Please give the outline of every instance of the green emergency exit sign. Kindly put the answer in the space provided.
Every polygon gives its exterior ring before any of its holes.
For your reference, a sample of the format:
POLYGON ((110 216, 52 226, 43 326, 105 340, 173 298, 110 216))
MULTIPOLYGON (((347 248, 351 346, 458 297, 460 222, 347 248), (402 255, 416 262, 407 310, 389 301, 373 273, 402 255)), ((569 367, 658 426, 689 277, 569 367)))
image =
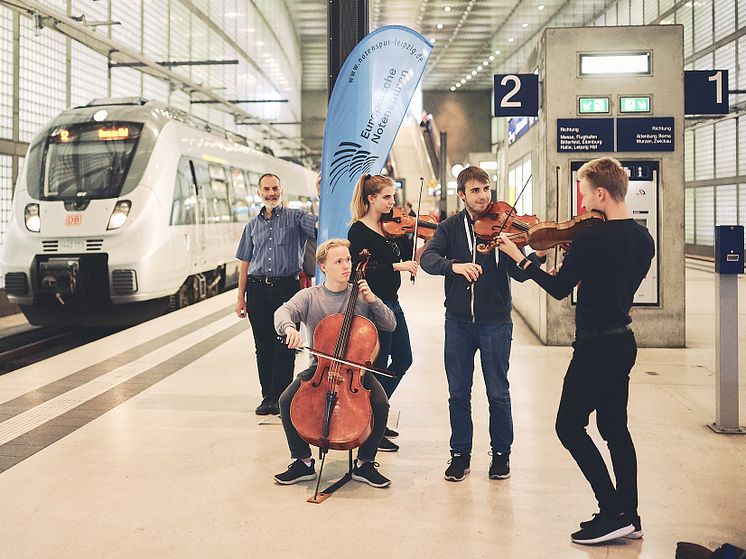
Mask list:
POLYGON ((651 100, 650 96, 638 96, 634 97, 630 96, 622 96, 620 99, 620 113, 645 113, 650 112, 650 102, 651 100))
POLYGON ((579 114, 600 113, 609 113, 609 97, 579 97, 579 114))

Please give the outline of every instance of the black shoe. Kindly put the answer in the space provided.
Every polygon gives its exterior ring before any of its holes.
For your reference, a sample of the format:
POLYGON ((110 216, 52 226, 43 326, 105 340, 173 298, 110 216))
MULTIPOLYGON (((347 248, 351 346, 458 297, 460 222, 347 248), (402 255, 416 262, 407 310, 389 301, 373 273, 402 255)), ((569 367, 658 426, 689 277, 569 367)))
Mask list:
POLYGON ((277 400, 273 400, 270 404, 271 408, 270 410, 270 414, 275 415, 280 415, 280 410, 279 403, 277 400))
POLYGON ((642 539, 644 534, 641 525, 641 521, 639 516, 632 517, 632 522, 634 529, 634 531, 624 536, 626 539, 635 540, 642 539))
POLYGON ((260 405, 254 410, 257 415, 269 415, 273 413, 272 409, 273 401, 270 397, 264 397, 260 405))
POLYGON ((388 438, 389 439, 395 438, 399 436, 398 432, 388 428, 387 427, 384 433, 384 437, 388 438))
POLYGON ((449 461, 449 465, 445 472, 444 478, 449 481, 462 481, 466 474, 470 473, 470 455, 468 454, 454 453, 449 461))
POLYGON ((286 471, 274 476, 275 481, 280 484, 287 485, 293 484, 302 481, 306 481, 315 479, 317 475, 314 468, 315 460, 311 459, 311 465, 307 466, 302 460, 297 459, 291 463, 286 471))
POLYGON ((506 479, 510 477, 511 473, 510 474, 509 454, 494 453, 492 459, 489 470, 489 479, 506 479))
POLYGON ((363 464, 354 468, 351 476, 354 480, 366 483, 372 487, 381 488, 387 487, 391 485, 391 481, 380 473, 375 469, 380 465, 376 462, 364 462, 363 464))
POLYGON ((609 515, 602 513, 598 513, 592 520, 587 522, 585 527, 571 535, 572 541, 575 543, 587 545, 601 543, 626 536, 630 534, 634 531, 634 527, 627 515, 623 514, 615 515, 609 515))
POLYGON ((387 437, 383 437, 379 443, 377 447, 379 451, 384 452, 395 452, 399 450, 399 446, 391 441, 387 437))

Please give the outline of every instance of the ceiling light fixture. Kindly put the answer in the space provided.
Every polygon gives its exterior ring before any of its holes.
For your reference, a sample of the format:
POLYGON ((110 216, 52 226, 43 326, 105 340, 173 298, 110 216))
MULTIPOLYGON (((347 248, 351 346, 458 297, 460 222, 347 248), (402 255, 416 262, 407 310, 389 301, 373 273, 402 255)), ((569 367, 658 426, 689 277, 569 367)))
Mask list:
POLYGON ((449 12, 450 12, 452 8, 449 6, 445 6, 444 8, 444 12, 448 13, 449 12))
POLYGON ((489 61, 493 61, 494 60, 494 56, 491 55, 487 58, 489 58, 489 61))
POLYGON ((546 7, 542 4, 539 4, 537 7, 538 10, 540 11, 544 9, 546 7))
POLYGON ((438 23, 436 26, 436 28, 440 30, 441 29, 443 29, 444 25, 442 23, 438 23))
POLYGON ((514 42, 514 38, 513 37, 509 37, 508 40, 509 43, 513 43, 514 42))
POLYGON ((501 53, 501 51, 499 50, 495 50, 495 54, 498 55, 502 54, 501 53))
POLYGON ((529 27, 528 26, 528 23, 522 23, 522 27, 525 28, 529 27))
POLYGON ((453 86, 451 86, 450 89, 450 91, 453 91, 451 92, 455 91, 456 88, 453 86))

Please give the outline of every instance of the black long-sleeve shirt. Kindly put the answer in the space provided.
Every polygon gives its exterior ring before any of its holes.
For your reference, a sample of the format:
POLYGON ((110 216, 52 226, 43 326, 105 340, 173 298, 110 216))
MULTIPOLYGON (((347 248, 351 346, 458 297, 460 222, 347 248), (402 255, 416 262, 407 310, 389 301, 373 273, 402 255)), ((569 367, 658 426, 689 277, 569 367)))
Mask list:
POLYGON ((357 265, 359 258, 359 253, 364 249, 368 249, 371 255, 366 273, 366 279, 372 291, 384 301, 395 301, 398 297, 398 290, 401 285, 401 274, 393 269, 393 264, 401 261, 400 251, 395 241, 388 239, 371 229, 361 221, 355 221, 348 231, 348 239, 351 245, 350 250, 353 266, 357 265))
POLYGON ((561 299, 570 294, 575 286, 579 285, 576 312, 576 331, 609 330, 625 326, 631 322, 629 313, 635 293, 649 269, 655 250, 654 242, 648 231, 632 219, 607 221, 589 228, 578 235, 573 242, 557 275, 553 277, 536 266, 528 266, 526 274, 556 299, 561 299))

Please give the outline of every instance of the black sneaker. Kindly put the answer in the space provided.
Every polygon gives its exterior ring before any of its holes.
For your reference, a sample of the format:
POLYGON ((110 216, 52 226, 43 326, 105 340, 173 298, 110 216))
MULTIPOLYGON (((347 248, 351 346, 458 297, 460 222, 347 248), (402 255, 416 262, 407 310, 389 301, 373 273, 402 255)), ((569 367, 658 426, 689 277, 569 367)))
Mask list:
POLYGON ((627 515, 623 514, 615 515, 610 515, 599 513, 592 520, 587 522, 585 527, 571 535, 571 539, 575 543, 587 545, 601 543, 626 536, 630 534, 634 531, 634 527, 627 515))
POLYGON ((399 450, 399 446, 391 441, 387 437, 383 437, 379 443, 377 447, 379 451, 384 452, 395 452, 399 450))
POLYGON ((462 481, 466 474, 470 473, 470 455, 468 454, 454 453, 449 461, 449 465, 444 474, 444 478, 449 481, 462 481))
POLYGON ((354 468, 351 476, 354 480, 366 483, 373 487, 380 488, 384 488, 391 485, 391 481, 387 478, 378 472, 376 468, 380 465, 376 462, 364 462, 363 464, 354 468))
POLYGON ((637 540, 642 539, 644 534, 641 525, 641 521, 639 516, 632 517, 632 522, 634 529, 634 531, 624 536, 626 539, 637 540))
POLYGON ((302 460, 298 459, 291 463, 286 471, 274 476, 275 481, 280 484, 287 485, 293 484, 302 481, 306 481, 315 479, 317 475, 314 468, 315 460, 311 459, 311 465, 307 466, 302 460))
POLYGON ((280 410, 279 403, 277 400, 273 400, 270 404, 270 414, 275 415, 280 415, 280 410))
POLYGON ((264 397, 260 405, 254 410, 257 415, 269 415, 273 413, 273 407, 272 409, 273 400, 269 397, 264 397))
POLYGON ((511 473, 510 474, 509 454, 494 453, 492 459, 489 470, 489 479, 506 479, 510 477, 511 473))
POLYGON ((395 438, 399 436, 398 432, 388 428, 387 427, 384 433, 384 437, 388 438, 389 439, 395 438))

